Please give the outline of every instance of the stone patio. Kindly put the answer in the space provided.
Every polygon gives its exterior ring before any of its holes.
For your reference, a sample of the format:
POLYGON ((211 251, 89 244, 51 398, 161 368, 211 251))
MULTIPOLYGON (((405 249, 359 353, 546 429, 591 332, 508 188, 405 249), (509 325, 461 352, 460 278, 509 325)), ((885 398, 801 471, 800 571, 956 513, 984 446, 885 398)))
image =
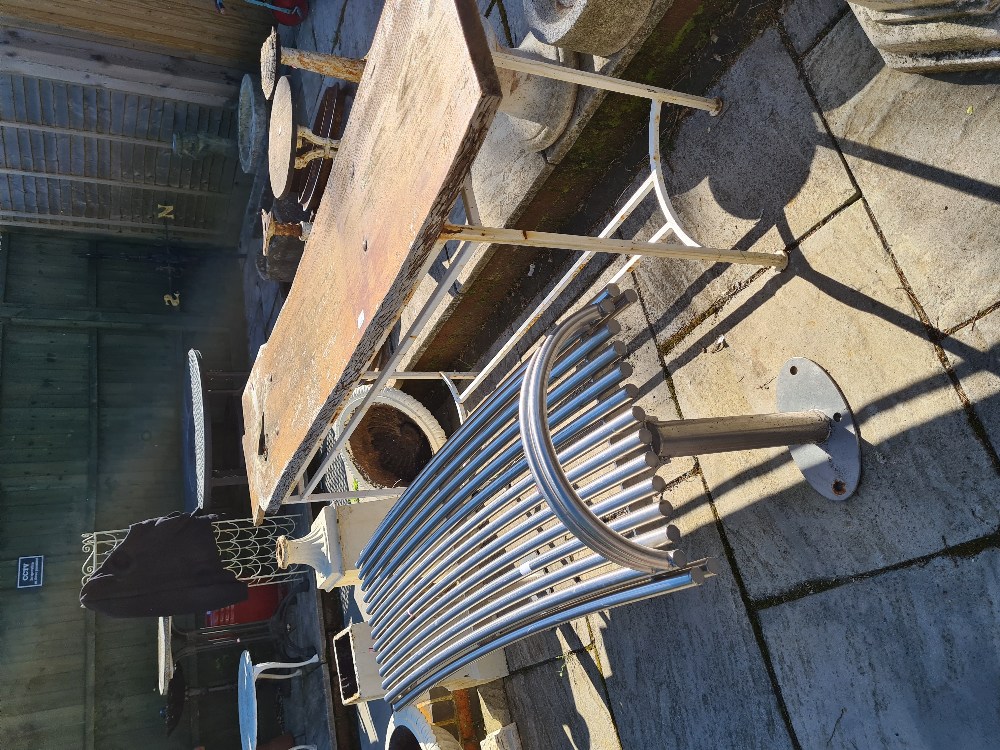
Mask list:
MULTIPOLYGON (((658 418, 718 416, 774 410, 774 378, 786 358, 806 355, 831 371, 853 407, 862 437, 863 476, 857 495, 842 504, 825 501, 807 487, 784 449, 671 461, 663 470, 689 554, 717 556, 725 572, 699 589, 595 615, 510 647, 504 690, 482 691, 486 716, 513 716, 525 750, 561 748, 750 748, 991 747, 1000 731, 997 546, 1000 539, 1000 193, 995 149, 1000 111, 996 73, 912 76, 887 69, 843 3, 793 0, 773 7, 772 21, 743 35, 710 90, 728 105, 720 118, 693 113, 664 135, 666 181, 687 230, 705 245, 790 253, 784 272, 645 259, 626 280, 641 297, 622 321, 644 407, 658 418)), ((316 0, 312 17, 296 31, 299 45, 361 56, 378 20, 377 4, 355 0, 316 0)), ((252 356, 281 305, 277 290, 254 282, 248 294, 252 356)), ((610 198, 588 206, 587 216, 613 215, 618 191, 646 176, 642 148, 609 172, 610 198)), ((564 299, 566 309, 591 295, 622 262, 618 261, 584 274, 564 299)), ((361 721, 362 747, 383 747, 387 712, 377 705, 361 721)), ((650 200, 622 230, 622 236, 648 237, 663 222, 650 200)), ((517 26, 516 0, 485 3, 500 35, 517 26)), ((567 229, 595 235, 603 223, 581 220, 567 229)), ((306 101, 316 101, 320 80, 302 80, 306 101)), ((517 321, 494 321, 495 342, 517 321)), ((637 139, 645 138, 645 119, 635 122, 637 139)))

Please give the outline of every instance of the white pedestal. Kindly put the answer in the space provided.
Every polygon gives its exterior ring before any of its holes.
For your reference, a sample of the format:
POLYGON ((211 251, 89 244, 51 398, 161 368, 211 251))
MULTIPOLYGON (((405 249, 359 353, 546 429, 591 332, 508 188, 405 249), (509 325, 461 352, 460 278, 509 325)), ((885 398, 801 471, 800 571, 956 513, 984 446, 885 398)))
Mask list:
POLYGON ((360 580, 356 564, 362 550, 395 501, 395 497, 343 505, 324 507, 313 523, 310 532, 302 538, 292 539, 282 536, 277 539, 277 553, 279 566, 286 568, 294 564, 308 565, 316 570, 317 587, 328 592, 336 587, 359 585, 360 580))

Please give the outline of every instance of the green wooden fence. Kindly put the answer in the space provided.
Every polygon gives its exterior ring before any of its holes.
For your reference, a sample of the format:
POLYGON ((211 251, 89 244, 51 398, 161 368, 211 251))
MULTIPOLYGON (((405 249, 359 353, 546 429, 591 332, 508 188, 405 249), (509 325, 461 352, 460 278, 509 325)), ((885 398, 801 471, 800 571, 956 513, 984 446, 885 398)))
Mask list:
POLYGON ((229 369, 243 365, 239 271, 234 258, 188 256, 181 274, 164 271, 162 247, 28 232, 0 234, 0 665, 0 746, 11 750, 93 748, 100 750, 191 748, 183 726, 169 739, 164 736, 156 678, 155 620, 113 620, 82 609, 78 600, 82 562, 80 534, 96 529, 117 528, 180 508, 180 418, 183 353, 193 345, 204 350, 212 366, 229 369), (29 555, 45 555, 44 584, 40 589, 16 589, 17 559, 29 555), (180 291, 181 306, 167 306, 162 296, 180 291))

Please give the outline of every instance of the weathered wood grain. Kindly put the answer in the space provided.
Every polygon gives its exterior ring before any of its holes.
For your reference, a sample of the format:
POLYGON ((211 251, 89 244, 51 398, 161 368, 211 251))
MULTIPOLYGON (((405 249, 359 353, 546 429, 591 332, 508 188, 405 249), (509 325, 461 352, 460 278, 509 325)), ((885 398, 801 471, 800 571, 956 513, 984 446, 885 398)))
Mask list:
POLYGON ((245 427, 244 448, 256 518, 276 510, 301 473, 311 453, 397 319, 424 272, 440 232, 500 102, 501 90, 474 0, 411 0, 387 5, 378 26, 351 115, 294 284, 269 341, 260 351, 243 398, 245 427))
MULTIPOLYGON (((214 154, 197 160, 172 153, 169 142, 174 134, 202 132, 224 137, 233 136, 233 114, 222 108, 151 96, 109 90, 72 82, 25 77, 0 72, 0 168, 13 171, 0 175, 0 227, 57 227, 56 231, 164 238, 164 221, 156 219, 160 202, 175 206, 170 236, 199 243, 229 236, 227 228, 244 214, 237 201, 222 201, 233 193, 236 158, 214 154), (166 186, 180 188, 180 194, 166 186)), ((44 41, 40 35, 34 43, 40 47, 44 41)), ((10 49, 0 43, 0 55, 10 49)))
POLYGON ((104 0, 50 0, 45 3, 3 3, 4 22, 18 29, 62 34, 78 40, 115 44, 144 52, 166 54, 190 60, 201 60, 214 63, 252 65, 256 60, 261 41, 274 19, 267 11, 243 2, 226 3, 226 14, 219 14, 212 3, 205 0, 172 0, 168 3, 152 0, 138 0, 116 4, 112 11, 104 0))

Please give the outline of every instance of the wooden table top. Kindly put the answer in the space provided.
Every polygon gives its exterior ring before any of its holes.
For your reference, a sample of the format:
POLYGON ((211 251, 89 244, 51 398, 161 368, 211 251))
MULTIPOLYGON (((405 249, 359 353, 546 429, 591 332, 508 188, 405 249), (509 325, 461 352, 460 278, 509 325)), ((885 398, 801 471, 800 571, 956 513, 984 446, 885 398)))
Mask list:
POLYGON ((501 89, 475 0, 403 0, 385 5, 348 123, 294 283, 268 343, 261 348, 243 396, 244 447, 255 519, 259 522, 265 512, 275 512, 290 493, 314 451, 410 299, 433 257, 443 223, 457 198, 500 102, 501 89))

